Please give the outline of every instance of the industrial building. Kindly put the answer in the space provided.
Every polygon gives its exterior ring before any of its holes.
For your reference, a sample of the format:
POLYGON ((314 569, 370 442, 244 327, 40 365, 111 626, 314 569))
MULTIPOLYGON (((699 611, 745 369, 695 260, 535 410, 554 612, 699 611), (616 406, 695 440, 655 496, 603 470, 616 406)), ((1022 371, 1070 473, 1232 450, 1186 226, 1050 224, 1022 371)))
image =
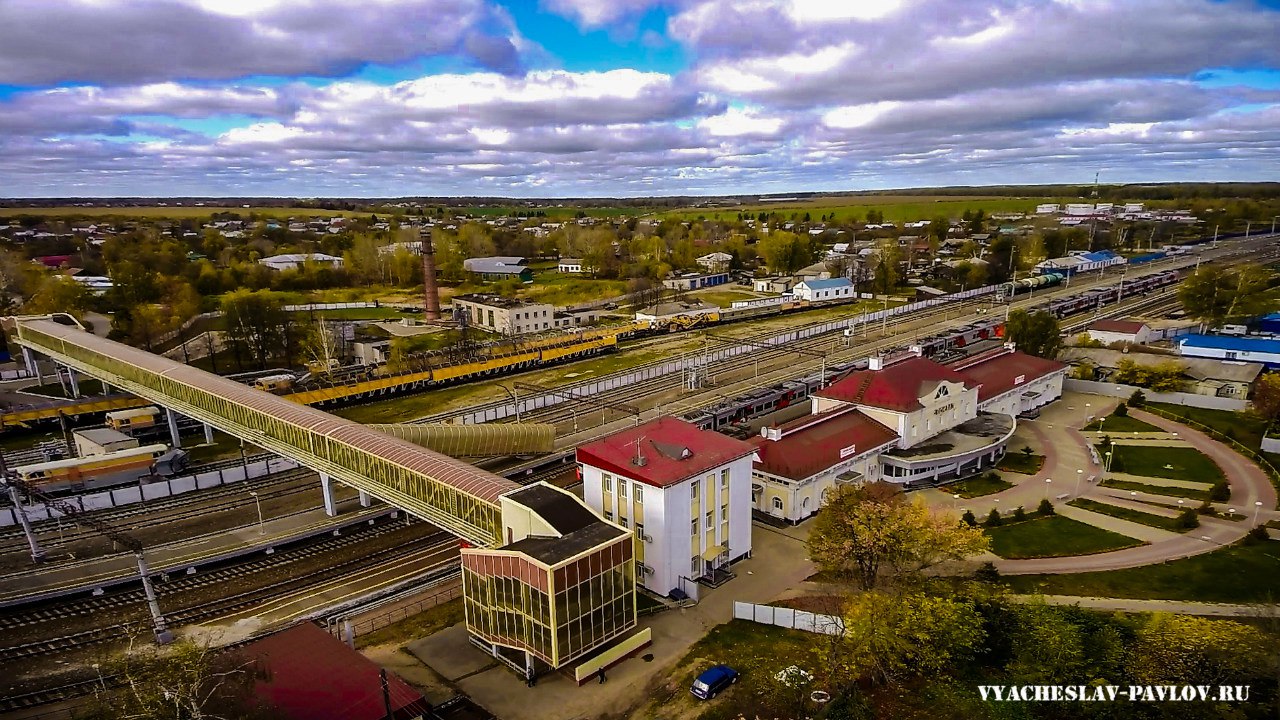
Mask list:
POLYGON ((717 273, 687 273, 674 275, 663 280, 663 286, 669 289, 687 291, 729 283, 729 275, 726 271, 717 273))
POLYGON ((506 256, 497 256, 482 258, 471 258, 464 260, 463 264, 466 271, 481 280, 488 281, 497 281, 514 279, 524 283, 531 283, 533 277, 532 270, 526 266, 528 260, 522 257, 506 256))
POLYGON ((1098 270, 1108 267, 1125 264, 1128 260, 1110 251, 1085 252, 1075 251, 1065 257, 1049 259, 1036 264, 1035 269, 1043 273, 1057 272, 1069 275, 1077 273, 1098 270))
POLYGON ((1269 368, 1280 367, 1280 339, 1254 336, 1238 337, 1219 335, 1190 335, 1180 339, 1178 345, 1180 354, 1185 357, 1260 363, 1269 368))
POLYGON ((751 476, 755 449, 751 444, 697 427, 680 419, 664 417, 577 448, 577 457, 587 504, 604 518, 630 530, 634 538, 637 582, 656 594, 696 596, 696 582, 714 585, 729 577, 729 564, 751 553, 751 476))
POLYGON ((854 298, 855 294, 853 283, 847 278, 817 279, 807 279, 796 284, 792 291, 793 296, 798 300, 810 302, 828 301, 854 298))
POLYGON ((521 334, 548 330, 553 327, 555 308, 548 304, 490 294, 475 293, 457 296, 452 299, 454 318, 465 318, 470 326, 506 335, 521 334))

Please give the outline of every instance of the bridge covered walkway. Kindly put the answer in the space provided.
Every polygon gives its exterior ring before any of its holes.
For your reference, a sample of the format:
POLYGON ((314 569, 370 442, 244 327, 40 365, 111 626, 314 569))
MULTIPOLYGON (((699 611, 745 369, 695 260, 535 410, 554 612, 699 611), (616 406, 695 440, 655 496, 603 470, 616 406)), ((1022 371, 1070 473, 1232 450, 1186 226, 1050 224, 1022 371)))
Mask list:
POLYGON ((498 497, 520 486, 468 464, 358 424, 169 359, 85 332, 66 315, 37 318, 8 318, 5 322, 20 344, 110 384, 298 462, 446 529, 477 545, 490 546, 503 543, 498 497))

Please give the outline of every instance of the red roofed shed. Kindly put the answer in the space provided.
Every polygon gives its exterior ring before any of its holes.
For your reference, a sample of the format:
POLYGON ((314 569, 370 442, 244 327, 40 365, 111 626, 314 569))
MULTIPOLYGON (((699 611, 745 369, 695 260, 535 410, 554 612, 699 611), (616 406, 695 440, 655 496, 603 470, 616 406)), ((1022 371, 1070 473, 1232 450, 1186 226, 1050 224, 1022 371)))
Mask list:
POLYGON ((663 417, 642 425, 621 431, 603 439, 579 447, 575 453, 578 462, 657 487, 666 487, 754 453, 752 444, 711 431, 704 430, 677 418, 663 417), (644 465, 634 463, 639 453, 644 459, 644 465))
MULTIPOLYGON (((245 658, 257 658, 267 669, 268 679, 257 683, 255 692, 290 720, 382 720, 386 715, 379 666, 311 622, 304 622, 251 643, 241 650, 245 658)), ((387 673, 389 696, 395 720, 407 720, 421 717, 430 712, 431 707, 421 694, 392 673, 387 673)))

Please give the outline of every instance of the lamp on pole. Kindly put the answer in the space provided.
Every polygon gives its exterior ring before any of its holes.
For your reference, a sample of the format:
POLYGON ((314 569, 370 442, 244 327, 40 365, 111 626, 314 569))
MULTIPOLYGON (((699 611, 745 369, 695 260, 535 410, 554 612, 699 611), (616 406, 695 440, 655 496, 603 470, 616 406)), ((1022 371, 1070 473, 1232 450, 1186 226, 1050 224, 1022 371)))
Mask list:
POLYGON ((1110 450, 1105 453, 1105 472, 1109 474, 1110 473, 1111 463, 1113 453, 1110 450))
POLYGON ((1229 519, 1234 520, 1234 518, 1235 508, 1228 508, 1227 511, 1229 518, 1229 519))
POLYGON ((1253 523, 1256 526, 1258 523, 1259 514, 1262 506, 1262 501, 1255 501, 1255 515, 1253 523))
POLYGON ((1045 478, 1045 484, 1044 499, 1047 500, 1049 492, 1050 486, 1052 482, 1051 478, 1045 478))
POLYGON ((260 503, 259 494, 255 491, 250 491, 249 494, 254 500, 258 516, 258 524, 259 534, 261 535, 265 534, 263 515, 260 503))
POLYGON ((1083 469, 1076 469, 1077 477, 1077 485, 1076 494, 1078 498, 1081 494, 1081 482, 1083 478, 1083 469))
POLYGON ((953 495, 953 510, 958 510, 958 500, 961 494, 957 493, 953 495))

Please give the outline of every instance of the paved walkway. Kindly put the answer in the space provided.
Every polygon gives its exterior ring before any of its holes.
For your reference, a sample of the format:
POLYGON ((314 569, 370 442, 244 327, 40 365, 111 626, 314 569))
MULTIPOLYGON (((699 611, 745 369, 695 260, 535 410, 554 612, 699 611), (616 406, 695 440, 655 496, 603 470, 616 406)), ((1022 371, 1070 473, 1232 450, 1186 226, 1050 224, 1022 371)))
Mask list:
POLYGON ((1123 519, 1063 504, 1055 509, 1058 515, 1106 530, 1149 543, 1154 543, 1167 540, 1178 535, 1178 533, 1123 519))
MULTIPOLYGON (((803 547, 808 527, 778 529, 753 523, 753 557, 734 564, 735 579, 715 590, 702 589, 701 601, 691 608, 670 610, 640 619, 640 626, 652 629, 653 644, 641 654, 653 654, 650 663, 639 657, 628 659, 608 671, 606 684, 588 683, 580 687, 564 675, 554 674, 539 679, 536 687, 526 688, 506 667, 492 666, 492 661, 468 643, 459 627, 437 635, 451 634, 452 642, 420 645, 421 641, 410 644, 410 648, 484 708, 503 720, 543 720, 551 715, 566 720, 598 718, 615 708, 637 707, 651 695, 651 686, 683 658, 691 646, 714 627, 732 619, 733 601, 765 603, 775 599, 788 588, 796 586, 814 572, 803 547)), ((732 658, 711 658, 707 661, 728 661, 732 658)))
POLYGON ((1171 600, 1106 598, 1054 595, 1032 596, 1020 596, 1013 596, 1016 601, 1028 601, 1034 599, 1042 599, 1049 604, 1062 605, 1079 605, 1080 607, 1131 612, 1164 612, 1193 615, 1232 617, 1274 617, 1280 613, 1280 605, 1248 604, 1228 604, 1171 600))
POLYGON ((1207 482, 1137 475, 1112 471, 1108 475, 1109 479, 1142 484, 1208 491, 1212 486, 1212 482, 1207 482))

